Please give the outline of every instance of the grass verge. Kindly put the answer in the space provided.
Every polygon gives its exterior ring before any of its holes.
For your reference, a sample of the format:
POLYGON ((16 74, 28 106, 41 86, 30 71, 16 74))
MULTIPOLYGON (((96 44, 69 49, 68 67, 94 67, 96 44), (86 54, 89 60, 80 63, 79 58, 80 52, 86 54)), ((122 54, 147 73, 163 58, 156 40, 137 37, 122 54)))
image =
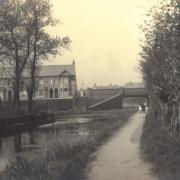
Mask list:
POLYGON ((141 138, 141 147, 143 158, 147 161, 151 162, 152 164, 152 170, 157 176, 160 180, 179 180, 180 178, 180 137, 179 137, 175 140, 170 139, 165 130, 164 130, 156 124, 155 117, 153 111, 150 109, 147 114, 144 126, 143 128, 143 132, 141 138))
POLYGON ((17 156, 15 160, 11 161, 7 164, 6 168, 0 175, 0 180, 76 180, 85 179, 83 173, 86 167, 88 162, 94 158, 93 154, 98 148, 98 147, 104 143, 119 129, 136 110, 133 106, 132 108, 129 107, 122 110, 100 111, 92 112, 88 115, 94 119, 88 123, 82 124, 73 124, 67 125, 63 127, 60 136, 61 138, 57 141, 50 144, 46 150, 38 151, 32 155, 22 155, 17 156), (83 130, 83 132, 87 132, 89 133, 79 136, 78 134, 74 134, 68 133, 75 130, 83 130))

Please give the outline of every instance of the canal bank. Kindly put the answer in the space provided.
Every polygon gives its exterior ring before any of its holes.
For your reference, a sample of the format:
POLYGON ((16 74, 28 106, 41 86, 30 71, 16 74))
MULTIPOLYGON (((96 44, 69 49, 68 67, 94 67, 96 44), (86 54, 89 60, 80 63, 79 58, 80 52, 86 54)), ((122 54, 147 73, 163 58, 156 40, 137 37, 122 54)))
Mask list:
POLYGON ((151 163, 152 165, 152 171, 157 175, 158 179, 159 180, 179 180, 180 178, 180 136, 178 133, 176 139, 172 139, 167 132, 167 131, 157 124, 157 117, 155 117, 155 112, 151 109, 150 109, 147 114, 145 122, 141 139, 141 152, 142 150, 144 160, 151 163))
MULTIPOLYGON (((77 123, 72 123, 72 119, 67 123, 62 124, 62 121, 53 125, 46 126, 36 129, 32 132, 27 132, 24 134, 20 134, 15 137, 8 137, 12 140, 2 139, 2 147, 7 148, 4 144, 9 144, 10 150, 6 152, 6 156, 1 153, 3 148, 0 149, 0 164, 6 160, 1 157, 5 157, 9 158, 7 165, 0 174, 0 180, 8 180, 13 178, 13 180, 25 179, 38 180, 36 179, 51 180, 75 180, 84 179, 83 174, 85 168, 88 162, 94 158, 92 155, 98 148, 101 145, 119 129, 136 110, 136 108, 127 107, 124 110, 98 111, 88 113, 80 114, 80 120, 77 120, 77 123)), ((77 114, 74 116, 77 118, 77 114)), ((70 118, 73 118, 72 114, 70 118)))

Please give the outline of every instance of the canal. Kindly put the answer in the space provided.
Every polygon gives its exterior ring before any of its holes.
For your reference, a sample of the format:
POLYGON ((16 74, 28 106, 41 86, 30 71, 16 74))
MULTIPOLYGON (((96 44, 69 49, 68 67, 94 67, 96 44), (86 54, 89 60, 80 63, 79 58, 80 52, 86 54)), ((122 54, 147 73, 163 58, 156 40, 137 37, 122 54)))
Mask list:
POLYGON ((9 161, 11 161, 17 157, 22 155, 27 157, 30 158, 34 155, 32 154, 40 153, 46 151, 48 147, 57 142, 63 141, 67 138, 71 139, 71 137, 75 138, 84 137, 88 135, 88 129, 86 125, 92 119, 88 118, 81 118, 76 117, 72 118, 66 119, 59 121, 54 122, 56 123, 41 126, 30 131, 25 132, 21 133, 19 132, 16 134, 10 136, 4 137, 0 137, 0 171, 3 171, 9 161))

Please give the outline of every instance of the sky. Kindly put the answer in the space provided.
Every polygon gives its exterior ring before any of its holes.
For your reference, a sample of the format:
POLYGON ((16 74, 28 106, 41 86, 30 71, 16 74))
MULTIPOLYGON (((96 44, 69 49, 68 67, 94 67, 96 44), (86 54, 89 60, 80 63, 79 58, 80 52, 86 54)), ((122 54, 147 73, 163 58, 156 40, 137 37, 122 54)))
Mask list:
POLYGON ((106 85, 111 84, 123 85, 127 82, 138 82, 142 81, 141 74, 138 69, 139 61, 140 43, 140 39, 142 39, 143 35, 139 28, 145 18, 144 14, 149 7, 155 3, 155 0, 50 0, 53 4, 53 16, 61 21, 56 27, 50 28, 47 30, 53 35, 57 35, 61 37, 68 35, 72 42, 69 50, 62 50, 60 55, 50 58, 45 64, 71 64, 74 58, 76 65, 76 70, 78 86, 79 88, 83 85, 85 87, 92 87, 96 82, 96 85, 106 85))

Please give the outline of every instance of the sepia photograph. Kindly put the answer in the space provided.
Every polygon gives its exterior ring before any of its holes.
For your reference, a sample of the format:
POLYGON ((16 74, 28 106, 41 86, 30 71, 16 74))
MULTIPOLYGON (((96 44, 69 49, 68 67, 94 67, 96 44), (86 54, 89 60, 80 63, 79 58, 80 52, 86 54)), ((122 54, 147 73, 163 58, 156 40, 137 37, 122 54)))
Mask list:
POLYGON ((0 0, 0 180, 180 180, 180 0, 66 0, 0 0))

